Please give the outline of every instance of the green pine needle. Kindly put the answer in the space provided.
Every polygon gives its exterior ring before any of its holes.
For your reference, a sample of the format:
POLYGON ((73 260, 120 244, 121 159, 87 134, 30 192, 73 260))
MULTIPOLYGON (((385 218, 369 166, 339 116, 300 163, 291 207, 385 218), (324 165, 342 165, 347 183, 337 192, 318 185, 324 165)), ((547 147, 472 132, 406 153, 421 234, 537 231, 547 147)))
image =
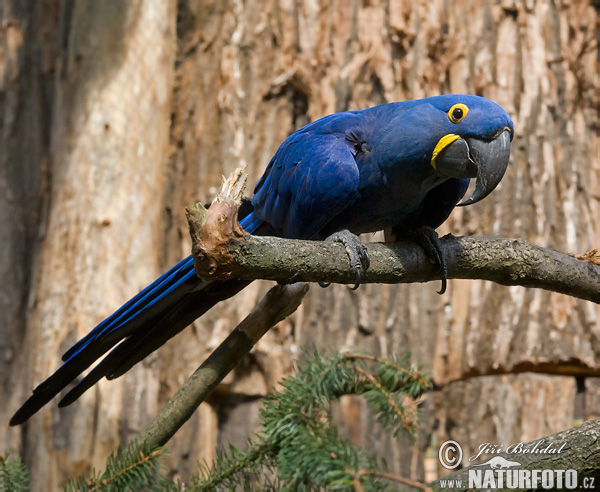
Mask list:
POLYGON ((167 454, 164 448, 151 449, 139 448, 134 451, 128 452, 120 450, 108 457, 105 471, 98 475, 94 470, 89 474, 75 478, 65 485, 64 490, 68 492, 91 491, 113 491, 134 490, 155 485, 159 482, 160 459, 167 454))
MULTIPOLYGON (((261 428, 254 438, 247 442, 247 451, 230 445, 228 449, 218 449, 214 465, 200 464, 198 476, 192 477, 188 486, 160 476, 161 458, 167 454, 164 448, 150 449, 143 448, 120 450, 108 458, 105 470, 101 473, 92 472, 72 480, 65 486, 65 491, 120 491, 124 490, 207 491, 230 489, 271 491, 316 489, 377 491, 389 488, 389 474, 381 472, 386 463, 356 448, 349 440, 341 437, 332 421, 332 402, 347 394, 362 395, 378 421, 395 436, 403 432, 414 435, 418 423, 417 398, 432 386, 429 380, 410 365, 410 355, 385 359, 366 354, 335 354, 327 356, 317 353, 310 355, 304 354, 293 375, 283 380, 281 390, 268 396, 261 411, 261 428)), ((28 490, 29 474, 21 461, 0 458, 0 491, 28 490)))
POLYGON ((388 360, 360 354, 336 354, 328 357, 317 353, 303 358, 293 376, 286 378, 281 384, 282 390, 267 397, 261 413, 261 430, 246 452, 236 449, 219 455, 215 465, 210 471, 205 466, 203 478, 196 484, 200 490, 208 490, 219 485, 225 487, 247 484, 247 475, 261 476, 260 469, 266 459, 273 460, 281 487, 287 488, 310 488, 321 487, 333 490, 352 489, 358 474, 363 490, 383 490, 388 484, 365 472, 380 470, 377 461, 354 447, 348 440, 341 438, 331 420, 331 402, 345 394, 362 394, 379 422, 396 435, 403 431, 413 434, 417 424, 416 406, 407 410, 403 403, 407 396, 417 398, 432 385, 427 379, 409 365, 409 356, 388 360), (260 455, 262 459, 253 459, 260 455))
POLYGON ((10 459, 10 453, 6 451, 6 456, 0 456, 0 491, 12 492, 13 491, 17 492, 29 490, 29 481, 30 479, 29 472, 24 464, 22 463, 20 458, 10 459))

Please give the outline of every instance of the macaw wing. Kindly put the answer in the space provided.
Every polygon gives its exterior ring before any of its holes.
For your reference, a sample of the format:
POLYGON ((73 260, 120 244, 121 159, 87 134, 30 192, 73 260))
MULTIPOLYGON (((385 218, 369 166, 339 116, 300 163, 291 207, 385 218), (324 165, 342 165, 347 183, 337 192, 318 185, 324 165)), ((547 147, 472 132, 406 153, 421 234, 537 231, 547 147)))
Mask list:
POLYGON ((353 202, 358 197, 359 171, 355 158, 356 152, 351 141, 348 137, 349 127, 356 122, 356 115, 347 114, 321 119, 287 138, 271 160, 265 173, 255 188, 252 202, 255 216, 267 222, 284 237, 308 239, 315 237, 324 226, 353 202))

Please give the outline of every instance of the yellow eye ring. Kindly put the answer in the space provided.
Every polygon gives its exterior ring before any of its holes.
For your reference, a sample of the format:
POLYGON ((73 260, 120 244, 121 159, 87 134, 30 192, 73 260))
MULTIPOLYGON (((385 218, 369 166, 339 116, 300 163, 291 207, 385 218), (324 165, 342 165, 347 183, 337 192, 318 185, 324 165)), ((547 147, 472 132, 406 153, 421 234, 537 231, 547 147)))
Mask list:
POLYGON ((457 124, 465 118, 469 110, 469 108, 465 104, 459 103, 452 106, 447 113, 449 118, 451 122, 457 124))

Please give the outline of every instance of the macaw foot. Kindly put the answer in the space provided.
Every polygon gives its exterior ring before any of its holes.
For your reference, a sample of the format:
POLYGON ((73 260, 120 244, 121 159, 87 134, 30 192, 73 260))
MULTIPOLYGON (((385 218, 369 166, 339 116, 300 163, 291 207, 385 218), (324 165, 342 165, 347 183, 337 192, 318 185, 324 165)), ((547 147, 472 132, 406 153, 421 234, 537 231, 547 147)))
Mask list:
POLYGON ((447 265, 441 247, 439 236, 435 230, 428 226, 424 226, 414 231, 414 240, 423 248, 430 259, 439 266, 442 276, 442 282, 441 289, 437 293, 441 295, 445 293, 447 286, 447 265))
MULTIPOLYGON (((365 270, 369 268, 370 260, 366 246, 363 244, 357 236, 346 229, 334 233, 325 239, 327 241, 339 242, 343 244, 350 260, 350 267, 351 271, 355 276, 355 283, 351 290, 355 290, 359 287, 361 280, 361 270, 365 270)), ((331 283, 323 282, 319 282, 319 285, 324 288, 329 286, 331 283)))

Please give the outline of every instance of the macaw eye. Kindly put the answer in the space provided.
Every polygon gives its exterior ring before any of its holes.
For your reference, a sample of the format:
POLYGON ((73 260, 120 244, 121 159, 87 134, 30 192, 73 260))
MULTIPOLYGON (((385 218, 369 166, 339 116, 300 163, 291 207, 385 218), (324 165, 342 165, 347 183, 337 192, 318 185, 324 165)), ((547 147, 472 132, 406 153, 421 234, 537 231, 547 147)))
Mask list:
POLYGON ((463 120, 466 116, 469 110, 467 106, 461 103, 459 103, 452 106, 448 112, 448 116, 451 122, 456 124, 463 120))

